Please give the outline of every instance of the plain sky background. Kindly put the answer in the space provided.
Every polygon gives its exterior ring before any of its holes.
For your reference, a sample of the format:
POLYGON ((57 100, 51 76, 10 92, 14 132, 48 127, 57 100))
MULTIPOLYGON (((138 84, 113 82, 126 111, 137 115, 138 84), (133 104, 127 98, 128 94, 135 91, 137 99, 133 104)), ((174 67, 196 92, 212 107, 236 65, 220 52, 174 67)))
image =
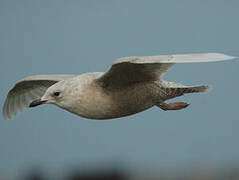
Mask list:
MULTIPOLYGON (((8 92, 15 82, 27 76, 37 74, 79 74, 91 71, 106 71, 117 58, 126 56, 156 55, 182 53, 218 52, 234 56, 239 56, 239 1, 235 0, 182 0, 178 1, 174 0, 157 1, 147 0, 143 1, 133 0, 129 1, 91 0, 43 0, 39 1, 23 0, 0 0, 0 105, 2 106, 8 92)), ((125 165, 137 168, 144 167, 185 167, 200 163, 211 163, 218 164, 239 162, 239 144, 238 91, 239 87, 238 72, 239 64, 237 60, 226 62, 190 64, 182 64, 174 66, 165 77, 168 80, 180 82, 187 85, 204 84, 209 84, 213 86, 213 90, 208 93, 187 95, 178 99, 192 104, 187 108, 180 111, 164 112, 156 107, 135 115, 118 119, 106 121, 89 120, 82 118, 51 105, 46 105, 27 110, 20 114, 12 120, 6 121, 0 116, 0 174, 11 174, 15 175, 34 165, 38 165, 51 171, 67 168, 72 165, 93 162, 121 162, 125 165)))

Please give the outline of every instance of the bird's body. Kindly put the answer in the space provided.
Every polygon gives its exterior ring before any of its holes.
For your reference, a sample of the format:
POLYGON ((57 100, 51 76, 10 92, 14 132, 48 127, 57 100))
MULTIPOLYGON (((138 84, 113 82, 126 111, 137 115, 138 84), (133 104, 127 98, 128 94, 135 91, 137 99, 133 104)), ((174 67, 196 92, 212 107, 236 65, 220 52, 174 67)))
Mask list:
POLYGON ((159 88, 155 82, 142 82, 136 83, 126 87, 118 88, 120 87, 114 88, 106 89, 99 85, 96 81, 99 76, 104 73, 87 73, 73 78, 74 83, 82 84, 80 86, 76 86, 73 88, 71 93, 75 93, 75 97, 76 97, 74 106, 67 107, 67 110, 84 117, 92 119, 107 119, 116 118, 133 114, 140 112, 153 106, 155 98, 160 98, 158 95, 159 88), (87 76, 87 82, 85 80, 87 76))
MULTIPOLYGON (((63 101, 61 100, 56 105, 73 113, 89 119, 108 119, 117 118, 125 116, 130 115, 143 111, 168 99, 179 96, 183 94, 182 92, 177 92, 177 90, 183 89, 184 86, 180 87, 170 87, 172 83, 160 80, 144 82, 139 82, 131 84, 127 86, 123 86, 106 88, 101 86, 96 80, 105 74, 102 72, 94 72, 92 73, 87 73, 73 77, 55 84, 53 87, 54 89, 60 87, 72 87, 64 89, 64 93, 68 95, 67 97, 72 97, 69 103, 63 96, 63 101)), ((206 85, 204 90, 208 89, 206 85)), ((191 89, 191 86, 186 89, 191 89)))
POLYGON ((161 77, 174 63, 197 62, 201 62, 218 61, 231 59, 234 57, 213 53, 208 54, 173 55, 163 56, 133 57, 121 58, 114 63, 108 72, 101 72, 87 73, 80 75, 40 75, 28 77, 17 83, 9 92, 3 108, 3 114, 6 119, 10 118, 27 106, 33 107, 45 103, 54 104, 66 110, 86 118, 93 119, 111 119, 131 115, 145 110, 155 105, 164 110, 176 110, 184 108, 189 105, 185 103, 179 102, 168 104, 165 103, 166 100, 182 95, 186 93, 205 92, 209 86, 185 86, 177 83, 164 81, 161 77))
POLYGON ((64 92, 72 95, 71 103, 67 103, 67 101, 64 101, 64 104, 59 103, 58 106, 71 112, 86 118, 93 119, 107 119, 116 118, 133 114, 140 112, 149 108, 155 105, 154 99, 158 99, 162 98, 159 95, 160 89, 156 82, 139 82, 123 88, 112 88, 108 89, 101 86, 96 82, 99 77, 104 74, 100 72, 93 73, 87 73, 74 77, 70 79, 64 80, 54 85, 56 86, 67 85, 72 87, 64 92))

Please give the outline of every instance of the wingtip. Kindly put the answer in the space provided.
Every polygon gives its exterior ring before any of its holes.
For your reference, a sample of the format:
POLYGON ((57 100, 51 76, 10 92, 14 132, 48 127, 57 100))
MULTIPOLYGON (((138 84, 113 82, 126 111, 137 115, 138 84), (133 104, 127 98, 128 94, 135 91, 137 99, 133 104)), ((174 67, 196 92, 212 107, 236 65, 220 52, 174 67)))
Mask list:
POLYGON ((226 56, 228 60, 231 59, 235 59, 239 57, 234 56, 224 55, 226 56))
POLYGON ((10 118, 8 117, 3 116, 3 119, 6 120, 10 120, 10 118))
POLYGON ((219 58, 219 59, 224 60, 229 60, 238 58, 239 57, 227 55, 222 53, 211 53, 209 54, 213 54, 219 58))
POLYGON ((11 119, 11 118, 8 113, 7 113, 5 109, 3 109, 2 112, 2 116, 4 120, 8 120, 11 119))
POLYGON ((9 118, 7 112, 7 106, 8 106, 7 102, 8 104, 7 100, 8 99, 6 99, 3 106, 2 111, 2 116, 4 120, 8 120, 9 118))
POLYGON ((2 115, 3 119, 5 120, 9 120, 11 118, 9 117, 8 116, 6 113, 5 114, 3 110, 2 115))
POLYGON ((231 56, 230 55, 231 59, 238 59, 239 57, 235 56, 231 56))
POLYGON ((212 86, 213 85, 206 85, 205 92, 209 92, 213 89, 212 86))

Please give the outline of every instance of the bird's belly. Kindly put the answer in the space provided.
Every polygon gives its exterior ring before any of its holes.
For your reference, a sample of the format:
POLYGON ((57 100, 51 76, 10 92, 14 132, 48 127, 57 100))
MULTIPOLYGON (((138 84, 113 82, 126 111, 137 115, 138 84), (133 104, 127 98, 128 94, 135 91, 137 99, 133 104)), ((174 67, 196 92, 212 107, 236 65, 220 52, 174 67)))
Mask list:
MULTIPOLYGON (((132 106, 128 106, 124 104, 120 105, 121 106, 116 105, 112 105, 111 107, 106 106, 103 104, 98 104, 97 106, 86 109, 83 111, 75 110, 77 111, 70 111, 71 112, 83 117, 90 119, 106 120, 109 119, 118 118, 135 114, 143 111, 154 106, 154 104, 150 102, 150 103, 139 104, 135 104, 132 106)), ((69 108, 68 110, 69 112, 69 108)))
POLYGON ((140 85, 136 85, 120 90, 114 91, 114 90, 106 92, 102 90, 94 91, 94 94, 84 95, 85 99, 79 105, 77 109, 69 110, 78 115, 91 119, 108 119, 117 118, 130 115, 146 110, 154 105, 153 101, 153 97, 151 91, 145 86, 140 85))

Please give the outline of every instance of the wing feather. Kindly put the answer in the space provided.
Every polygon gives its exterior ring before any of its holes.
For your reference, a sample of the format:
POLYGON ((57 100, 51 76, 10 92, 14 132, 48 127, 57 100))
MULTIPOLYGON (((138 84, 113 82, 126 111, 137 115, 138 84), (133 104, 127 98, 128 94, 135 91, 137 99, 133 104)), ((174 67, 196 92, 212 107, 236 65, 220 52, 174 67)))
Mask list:
POLYGON ((105 73, 99 78, 97 80, 103 87, 107 87, 111 88, 116 86, 117 87, 121 87, 129 85, 133 83, 141 82, 150 81, 160 80, 163 74, 167 72, 170 67, 177 63, 183 63, 206 62, 210 62, 228 60, 236 58, 234 57, 223 54, 217 53, 202 53, 200 54, 185 54, 167 55, 155 56, 127 57, 121 58, 115 61, 109 70, 105 73))
POLYGON ((17 113, 23 111, 24 107, 28 107, 30 102, 38 98, 41 98, 42 96, 49 87, 58 82, 62 80, 68 79, 76 76, 74 75, 37 75, 35 76, 31 76, 27 77, 15 84, 15 85, 9 92, 5 101, 3 108, 3 115, 4 119, 9 119, 17 115, 17 113))
POLYGON ((219 61, 230 60, 238 57, 229 56, 221 53, 199 53, 197 54, 182 54, 168 55, 150 56, 146 56, 136 57, 138 56, 132 57, 124 57, 117 60, 113 63, 113 65, 116 64, 127 62, 138 64, 153 63, 189 63, 208 62, 212 62, 219 61))

